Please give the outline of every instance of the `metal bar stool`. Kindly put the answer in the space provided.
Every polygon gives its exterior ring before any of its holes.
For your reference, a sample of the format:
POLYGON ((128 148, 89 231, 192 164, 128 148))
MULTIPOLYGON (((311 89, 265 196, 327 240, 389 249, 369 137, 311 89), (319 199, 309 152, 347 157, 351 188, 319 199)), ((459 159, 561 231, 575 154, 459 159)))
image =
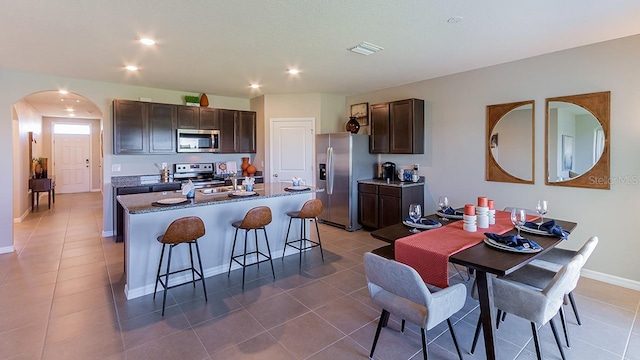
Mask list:
POLYGON ((162 243, 162 249, 156 279, 154 291, 154 300, 159 282, 164 289, 162 311, 162 316, 164 316, 166 302, 167 290, 185 284, 192 283, 195 289, 196 277, 196 273, 203 286, 205 301, 208 301, 205 283, 203 275, 203 269, 197 239, 205 235, 205 227, 203 222, 199 217, 193 216, 189 216, 175 220, 170 224, 165 233, 157 238, 158 242, 162 243), (183 243, 189 244, 189 253, 191 266, 180 270, 170 271, 172 248, 183 243), (169 286, 169 275, 191 270, 192 276, 192 281, 182 283, 169 286), (166 273, 162 274, 160 273, 166 245, 169 245, 166 273), (199 271, 194 268, 192 244, 194 243, 198 258, 199 271), (165 278, 163 282, 162 276, 165 278))
POLYGON ((301 266, 302 254, 303 251, 316 247, 320 247, 321 256, 324 263, 323 252, 321 242, 317 216, 323 211, 323 205, 320 199, 311 199, 304 203, 301 210, 288 212, 286 213, 290 218, 285 240, 285 244, 283 252, 283 260, 287 245, 299 251, 299 266, 301 266), (300 239, 290 241, 288 237, 293 218, 301 220, 300 231, 300 239), (306 220, 308 219, 314 221, 318 238, 317 242, 310 239, 306 238, 306 220))
POLYGON ((265 226, 272 222, 272 214, 270 208, 266 206, 259 206, 251 209, 247 212, 243 220, 233 222, 232 226, 236 228, 229 267, 228 276, 230 276, 231 266, 234 261, 242 267, 242 289, 244 289, 245 275, 245 270, 247 266, 258 265, 262 262, 269 261, 271 265, 272 274, 275 281, 275 275, 268 238, 265 226), (244 241, 244 247, 242 253, 236 255, 235 250, 238 232, 239 228, 245 230, 244 241), (266 254, 259 249, 258 244, 258 239, 257 230, 262 229, 264 233, 267 250, 266 254), (247 252, 247 241, 249 230, 254 230, 255 240, 255 250, 247 252), (255 262, 247 263, 247 256, 255 254, 255 262), (242 261, 237 259, 242 258, 242 261))

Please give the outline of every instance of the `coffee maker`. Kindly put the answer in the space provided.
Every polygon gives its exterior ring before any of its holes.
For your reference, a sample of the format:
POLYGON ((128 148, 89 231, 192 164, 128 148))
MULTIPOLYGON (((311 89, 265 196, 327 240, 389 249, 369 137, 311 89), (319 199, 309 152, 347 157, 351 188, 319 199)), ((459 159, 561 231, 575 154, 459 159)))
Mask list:
POLYGON ((394 181, 396 177, 396 164, 392 162, 386 162, 382 164, 382 180, 394 181))

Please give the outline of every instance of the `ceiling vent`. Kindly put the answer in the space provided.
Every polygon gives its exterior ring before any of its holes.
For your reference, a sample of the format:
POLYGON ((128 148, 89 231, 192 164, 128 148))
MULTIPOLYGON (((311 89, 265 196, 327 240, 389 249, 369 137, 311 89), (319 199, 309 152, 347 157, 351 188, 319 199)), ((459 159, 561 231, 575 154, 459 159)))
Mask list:
POLYGON ((354 47, 347 49, 349 50, 356 53, 364 55, 370 55, 378 51, 383 50, 383 48, 379 46, 370 43, 364 42, 362 42, 354 47))

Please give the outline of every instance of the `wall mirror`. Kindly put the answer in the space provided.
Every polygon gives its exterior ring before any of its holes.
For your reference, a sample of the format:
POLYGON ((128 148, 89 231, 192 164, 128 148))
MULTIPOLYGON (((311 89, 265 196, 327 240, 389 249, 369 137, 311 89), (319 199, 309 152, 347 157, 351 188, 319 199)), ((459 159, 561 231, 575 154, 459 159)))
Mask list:
POLYGON ((493 105, 487 106, 486 151, 485 174, 487 181, 507 182, 529 184, 534 184, 534 100, 493 105))
POLYGON ((579 187, 601 189, 610 189, 609 129, 610 117, 610 91, 546 99, 546 185, 579 187))

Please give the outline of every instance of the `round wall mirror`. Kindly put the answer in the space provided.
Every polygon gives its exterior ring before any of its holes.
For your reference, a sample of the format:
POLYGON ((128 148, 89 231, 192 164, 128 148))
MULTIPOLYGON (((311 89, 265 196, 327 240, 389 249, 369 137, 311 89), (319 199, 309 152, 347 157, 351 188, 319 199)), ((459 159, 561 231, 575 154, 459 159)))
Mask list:
POLYGON ((583 187, 590 188, 609 189, 609 116, 610 92, 597 93, 571 96, 547 99, 546 104, 547 129, 546 136, 546 183, 550 185, 583 187))
POLYGON ((534 184, 534 100, 527 101, 487 106, 487 136, 486 159, 486 181, 493 181, 534 184))

